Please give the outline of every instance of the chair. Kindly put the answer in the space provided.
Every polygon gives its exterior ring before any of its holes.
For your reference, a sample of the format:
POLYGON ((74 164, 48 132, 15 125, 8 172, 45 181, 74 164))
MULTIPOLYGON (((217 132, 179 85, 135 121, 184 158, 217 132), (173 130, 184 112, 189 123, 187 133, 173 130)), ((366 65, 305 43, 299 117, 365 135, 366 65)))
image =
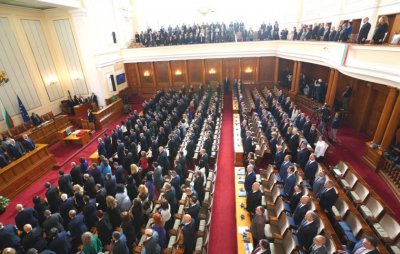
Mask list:
POLYGON ((372 226, 373 229, 376 233, 382 240, 384 243, 388 243, 390 244, 394 242, 399 238, 400 234, 400 226, 398 222, 391 216, 389 214, 385 214, 377 223, 373 223, 372 226))
POLYGON ((347 171, 345 175, 337 181, 342 185, 345 190, 350 190, 354 187, 358 180, 357 176, 350 171, 347 171))
POLYGON ((338 250, 337 249, 333 240, 330 236, 325 235, 326 239, 326 241, 325 245, 327 249, 327 253, 329 254, 333 254, 337 253, 338 250))
POLYGON ((268 224, 270 221, 275 219, 275 220, 280 217, 281 213, 285 211, 284 206, 284 204, 282 198, 278 198, 275 205, 270 205, 272 204, 267 205, 266 214, 266 220, 268 224))
POLYGON ((350 198, 356 205, 360 205, 364 203, 369 194, 369 190, 362 184, 359 182, 357 182, 353 188, 353 190, 348 192, 347 194, 350 198))
POLYGON ((284 236, 283 241, 279 240, 275 240, 272 244, 271 242, 270 245, 271 253, 276 254, 289 254, 294 253, 296 249, 296 245, 294 239, 293 240, 293 235, 289 230, 284 236))
POLYGON ((341 221, 346 215, 349 209, 349 208, 348 204, 343 200, 344 199, 338 198, 335 203, 333 207, 332 208, 332 212, 334 216, 336 221, 341 221))
POLYGON ((382 204, 373 197, 371 196, 369 196, 363 205, 359 206, 359 210, 361 214, 367 221, 372 222, 376 222, 382 215, 384 211, 384 208, 382 204))
POLYGON ((265 224, 264 229, 264 233, 267 239, 271 240, 275 239, 279 239, 283 241, 285 232, 289 229, 290 225, 286 213, 281 213, 281 214, 278 219, 279 220, 271 220, 270 223, 265 224))
POLYGON ((347 171, 348 169, 348 165, 343 162, 344 161, 339 161, 339 162, 332 170, 335 176, 335 177, 339 178, 343 176, 347 171))
POLYGON ((275 184, 272 190, 270 195, 266 195, 266 199, 267 207, 269 204, 273 205, 277 202, 276 201, 280 196, 280 190, 278 186, 276 185, 275 184))
POLYGON ((344 234, 344 236, 347 242, 350 242, 354 244, 357 242, 357 238, 360 233, 361 233, 362 229, 362 225, 361 223, 353 214, 349 213, 344 220, 339 222, 338 224, 344 234))

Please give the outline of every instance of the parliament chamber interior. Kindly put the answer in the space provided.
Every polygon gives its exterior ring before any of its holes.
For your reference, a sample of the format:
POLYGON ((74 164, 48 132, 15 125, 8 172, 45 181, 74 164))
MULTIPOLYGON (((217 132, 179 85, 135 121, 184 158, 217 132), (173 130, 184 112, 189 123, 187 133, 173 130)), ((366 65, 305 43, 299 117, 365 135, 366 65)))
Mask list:
POLYGON ((141 254, 175 253, 196 254, 290 254, 294 253, 325 254, 400 254, 400 2, 396 0, 282 0, 277 2, 254 0, 235 2, 224 0, 0 0, 0 253, 57 254, 82 253, 141 254))

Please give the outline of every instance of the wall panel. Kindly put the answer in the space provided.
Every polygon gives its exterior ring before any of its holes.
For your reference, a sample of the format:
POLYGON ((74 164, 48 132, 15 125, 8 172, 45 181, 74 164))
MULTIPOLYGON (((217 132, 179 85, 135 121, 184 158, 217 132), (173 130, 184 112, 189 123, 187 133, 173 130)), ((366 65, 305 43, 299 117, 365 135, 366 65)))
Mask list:
POLYGON ((186 68, 186 61, 182 61, 178 60, 180 61, 171 61, 171 67, 173 87, 181 87, 181 86, 186 84, 187 77, 186 68))
POLYGON ((189 83, 192 85, 196 86, 203 83, 204 70, 203 65, 203 60, 188 60, 188 73, 189 83))
POLYGON ((72 85, 74 94, 85 95, 89 94, 82 68, 82 67, 74 37, 73 32, 72 34, 71 26, 68 19, 61 19, 59 20, 54 20, 54 25, 57 35, 61 50, 64 57, 67 69, 68 70, 72 85))
POLYGON ((217 59, 206 59, 205 61, 204 59, 205 74, 205 78, 206 82, 208 80, 212 86, 216 85, 217 83, 222 81, 224 79, 222 71, 222 65, 221 67, 222 61, 223 60, 217 59))
POLYGON ((241 58, 240 61, 240 69, 241 73, 240 75, 242 82, 247 83, 254 83, 257 79, 258 68, 257 63, 257 58, 241 58))
POLYGON ((34 84, 30 75, 25 61, 15 36, 11 28, 8 18, 0 17, 0 70, 5 71, 9 78, 9 82, 0 87, 0 99, 10 115, 15 115, 20 112, 18 107, 17 96, 18 95, 24 104, 27 110, 39 107, 41 103, 34 84))
POLYGON ((275 61, 275 57, 261 57, 259 61, 260 61, 259 74, 259 81, 265 83, 263 82, 270 84, 268 83, 273 83, 274 75, 275 61))
POLYGON ((165 62, 155 62, 156 81, 158 85, 159 89, 164 88, 164 89, 170 87, 170 79, 169 66, 169 62, 163 61, 165 62))
POLYGON ((64 97, 62 86, 59 80, 53 58, 50 52, 48 43, 47 43, 41 23, 39 20, 33 20, 23 19, 22 22, 28 40, 32 51, 42 79, 50 101, 54 101, 63 97, 64 97))
POLYGON ((223 62, 223 66, 222 68, 224 77, 228 77, 230 80, 239 79, 240 76, 239 71, 239 59, 237 58, 230 58, 228 59, 224 59, 223 62))
POLYGON ((154 83, 155 74, 153 71, 152 67, 152 63, 138 63, 141 87, 142 89, 146 89, 149 87, 155 87, 155 81, 154 83))

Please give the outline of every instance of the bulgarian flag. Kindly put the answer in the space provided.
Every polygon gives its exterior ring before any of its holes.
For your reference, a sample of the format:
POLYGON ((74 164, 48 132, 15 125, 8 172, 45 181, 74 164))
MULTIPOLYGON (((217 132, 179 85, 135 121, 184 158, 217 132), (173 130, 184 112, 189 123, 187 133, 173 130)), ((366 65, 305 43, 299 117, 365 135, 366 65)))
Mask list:
POLYGON ((2 114, 3 117, 6 123, 8 129, 13 128, 14 126, 14 125, 13 121, 11 117, 3 105, 1 101, 0 102, 0 107, 2 114))

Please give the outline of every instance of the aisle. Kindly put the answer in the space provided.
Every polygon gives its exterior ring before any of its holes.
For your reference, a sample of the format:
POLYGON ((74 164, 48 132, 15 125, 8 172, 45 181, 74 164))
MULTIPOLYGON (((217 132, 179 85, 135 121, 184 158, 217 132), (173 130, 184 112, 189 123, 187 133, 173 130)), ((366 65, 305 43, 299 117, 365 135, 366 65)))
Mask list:
POLYGON ((221 139, 219 149, 218 164, 218 170, 212 212, 212 219, 210 231, 209 247, 208 249, 210 254, 229 253, 237 253, 237 240, 235 216, 234 178, 234 162, 233 139, 233 122, 232 99, 232 95, 224 96, 224 102, 223 117, 221 131, 221 139))

